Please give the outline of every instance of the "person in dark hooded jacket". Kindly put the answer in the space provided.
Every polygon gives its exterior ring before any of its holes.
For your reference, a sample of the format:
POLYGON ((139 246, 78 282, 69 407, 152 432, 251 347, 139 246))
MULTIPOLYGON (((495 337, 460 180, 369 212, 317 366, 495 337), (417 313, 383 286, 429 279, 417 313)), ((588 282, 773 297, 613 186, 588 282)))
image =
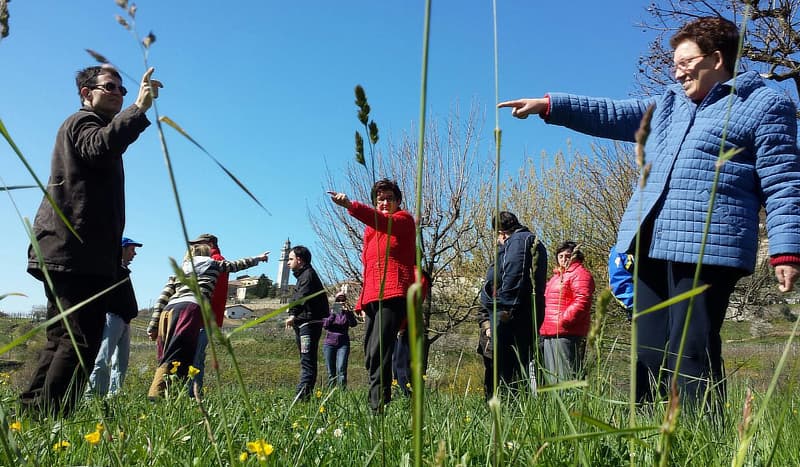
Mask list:
POLYGON ((520 387, 522 382, 528 380, 525 371, 536 354, 534 343, 544 315, 544 294, 547 270, 547 254, 544 247, 530 230, 521 224, 513 213, 502 211, 491 221, 498 234, 497 273, 495 278, 494 264, 490 265, 480 297, 482 308, 479 314, 480 337, 478 351, 483 357, 485 367, 484 382, 485 396, 487 400, 494 395, 494 366, 497 365, 498 381, 514 387, 520 387), (491 340, 494 336, 496 340, 498 360, 494 360, 494 351, 491 340))

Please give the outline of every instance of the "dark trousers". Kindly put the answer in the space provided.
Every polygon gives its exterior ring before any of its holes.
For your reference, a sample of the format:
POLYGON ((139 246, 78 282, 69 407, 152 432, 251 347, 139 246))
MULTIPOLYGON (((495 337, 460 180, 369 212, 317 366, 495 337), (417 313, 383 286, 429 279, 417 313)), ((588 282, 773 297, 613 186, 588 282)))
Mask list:
POLYGON ((488 349, 483 359, 485 368, 484 377, 484 390, 486 401, 494 395, 494 383, 493 379, 494 365, 497 364, 498 384, 502 383, 508 385, 513 391, 529 386, 528 372, 529 364, 532 358, 532 351, 533 329, 530 321, 513 319, 510 321, 496 325, 496 336, 489 340, 488 349), (497 363, 488 357, 488 352, 493 352, 491 345, 495 338, 497 343, 497 363))
MULTIPOLYGON (((716 266, 703 266, 698 286, 711 285, 704 293, 695 297, 679 371, 676 382, 683 400, 693 407, 704 398, 709 385, 713 385, 717 397, 716 404, 724 403, 725 391, 720 332, 730 297, 736 283, 743 274, 741 270, 716 266)), ((637 401, 644 402, 665 396, 676 366, 680 343, 687 315, 689 300, 685 300, 666 308, 637 318, 638 341, 637 358, 637 401)), ((696 265, 643 258, 640 262, 637 288, 638 310, 642 311, 648 308, 691 289, 696 265)))
MULTIPOLYGON (((44 348, 40 351, 38 364, 27 390, 20 395, 20 400, 23 406, 33 407, 51 414, 61 414, 66 417, 74 408, 81 396, 92 369, 101 343, 106 313, 109 308, 109 294, 104 294, 71 313, 66 319, 75 340, 74 346, 64 320, 59 320, 46 328, 47 341, 44 348)), ((45 283, 45 293, 48 299, 47 310, 47 319, 52 318, 60 313, 56 304, 56 297, 64 311, 91 297, 113 284, 113 279, 99 276, 78 275, 67 273, 50 273, 54 288, 52 292, 45 283)))
POLYGON ((317 375, 318 357, 319 343, 322 332, 322 322, 306 322, 294 327, 298 349, 300 353, 300 380, 296 390, 297 395, 300 399, 305 400, 309 399, 314 387, 316 383, 317 375))
POLYGON ((407 313, 405 296, 380 301, 375 301, 366 305, 364 311, 366 316, 365 321, 366 328, 365 341, 365 364, 369 378, 369 403, 371 408, 376 411, 381 410, 383 405, 391 401, 392 361, 392 357, 398 330, 407 313))
POLYGON ((405 330, 403 333, 398 335, 395 343, 392 361, 392 366, 393 374, 402 393, 406 396, 410 396, 411 392, 410 381, 410 348, 409 343, 408 330, 405 330))

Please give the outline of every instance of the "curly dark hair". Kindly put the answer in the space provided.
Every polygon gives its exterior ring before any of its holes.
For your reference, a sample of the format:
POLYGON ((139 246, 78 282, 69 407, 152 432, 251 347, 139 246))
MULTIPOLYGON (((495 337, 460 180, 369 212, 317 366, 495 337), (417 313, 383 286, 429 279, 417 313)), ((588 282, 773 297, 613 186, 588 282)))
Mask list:
POLYGON ((396 182, 387 178, 382 179, 377 181, 373 186, 371 190, 371 198, 373 205, 377 205, 377 198, 378 192, 383 191, 391 191, 394 195, 394 197, 398 205, 402 202, 402 193, 399 187, 396 182))
POLYGON ((696 43, 704 54, 711 54, 719 49, 722 56, 725 68, 730 74, 734 74, 734 67, 738 53, 739 39, 739 30, 735 23, 721 17, 702 17, 685 24, 670 40, 670 45, 673 50, 684 41, 689 40, 696 43))

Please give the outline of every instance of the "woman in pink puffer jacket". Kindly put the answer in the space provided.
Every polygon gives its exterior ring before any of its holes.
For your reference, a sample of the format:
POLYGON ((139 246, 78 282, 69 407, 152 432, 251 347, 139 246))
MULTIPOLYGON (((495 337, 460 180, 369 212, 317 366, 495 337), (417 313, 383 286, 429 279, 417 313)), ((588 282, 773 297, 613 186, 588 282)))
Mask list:
POLYGON ((552 278, 547 283, 545 294, 545 316, 540 332, 544 348, 543 352, 544 362, 548 384, 552 384, 560 380, 567 380, 579 378, 582 372, 586 341, 585 340, 589 330, 592 299, 595 287, 592 275, 583 265, 583 255, 575 242, 568 241, 561 244, 557 250, 558 265, 552 278))

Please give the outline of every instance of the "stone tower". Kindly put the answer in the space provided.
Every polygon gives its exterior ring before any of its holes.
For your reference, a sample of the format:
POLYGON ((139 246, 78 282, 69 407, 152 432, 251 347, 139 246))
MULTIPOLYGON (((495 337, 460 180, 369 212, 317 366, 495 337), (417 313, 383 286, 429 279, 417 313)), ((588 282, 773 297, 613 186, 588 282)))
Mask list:
POLYGON ((288 255, 291 248, 290 239, 289 241, 288 237, 281 250, 278 264, 277 281, 278 289, 284 292, 288 290, 289 273, 288 262, 288 255))

